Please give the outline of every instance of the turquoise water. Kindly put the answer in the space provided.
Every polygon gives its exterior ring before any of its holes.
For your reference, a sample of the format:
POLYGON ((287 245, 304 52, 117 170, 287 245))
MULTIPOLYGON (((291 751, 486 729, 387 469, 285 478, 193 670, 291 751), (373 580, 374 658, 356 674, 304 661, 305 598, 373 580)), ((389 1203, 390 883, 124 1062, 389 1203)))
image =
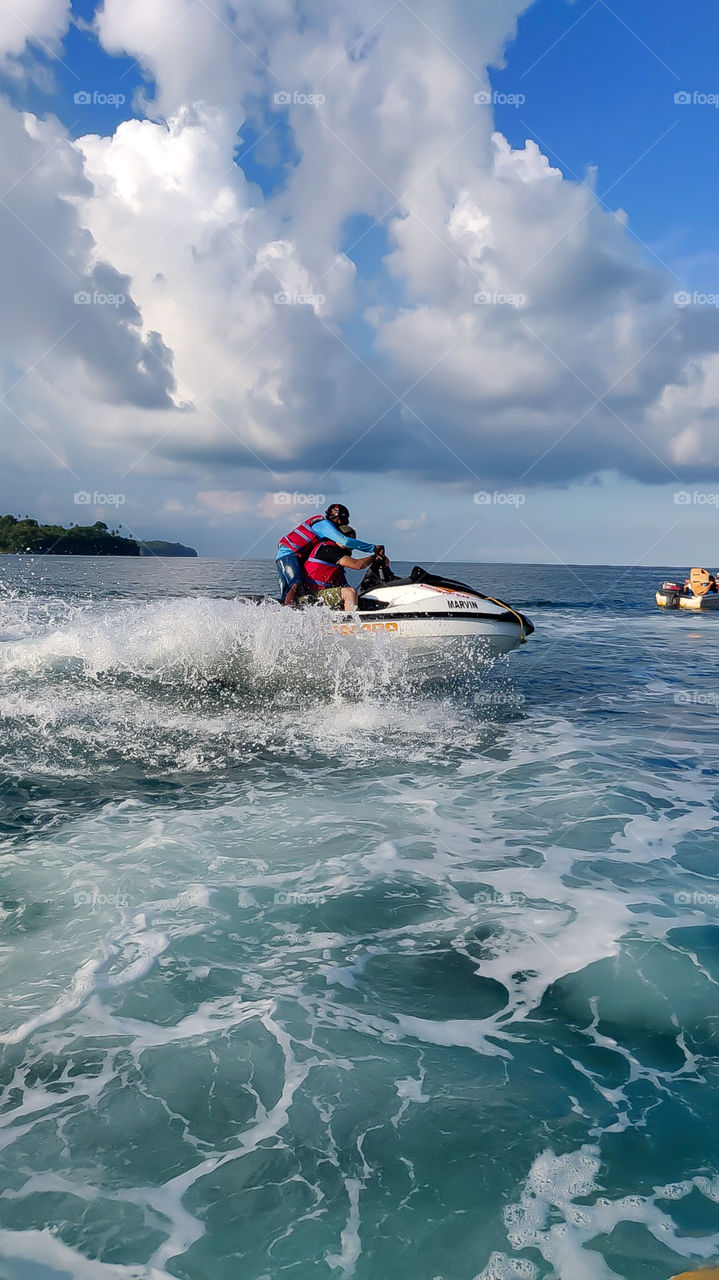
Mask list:
POLYGON ((717 810, 719 617, 686 617, 655 610, 653 587, 673 570, 444 565, 442 569, 526 610, 538 629, 523 650, 491 665, 465 641, 432 663, 381 637, 326 640, 316 614, 286 614, 224 598, 241 589, 273 589, 272 565, 257 563, 2 558, 0 562, 0 689, 3 846, 0 951, 0 1274, 4 1278, 323 1280, 516 1280, 660 1280, 719 1257, 719 1178, 716 1163, 719 937, 717 810))

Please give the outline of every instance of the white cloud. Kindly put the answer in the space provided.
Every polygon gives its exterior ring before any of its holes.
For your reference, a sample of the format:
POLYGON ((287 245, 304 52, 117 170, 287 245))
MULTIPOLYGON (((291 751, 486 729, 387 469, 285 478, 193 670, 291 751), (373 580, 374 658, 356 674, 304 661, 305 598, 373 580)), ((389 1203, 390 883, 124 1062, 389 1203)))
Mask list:
POLYGON ((39 46, 47 50, 54 50, 69 24, 71 0, 18 0, 13 5, 3 4, 0 8, 0 57, 21 55, 28 44, 39 46))
MULTIPOLYGON (((258 491, 333 489, 330 469, 393 470, 437 483, 491 477, 566 480, 611 467, 630 476, 666 480, 672 470, 717 466, 712 441, 719 388, 719 315, 674 308, 672 280, 644 259, 620 218, 600 207, 590 187, 565 180, 532 141, 517 150, 493 130, 492 109, 473 102, 531 0, 487 0, 479 12, 456 1, 394 5, 256 0, 235 13, 217 0, 190 7, 182 0, 105 0, 96 29, 107 52, 135 57, 158 87, 147 118, 124 121, 110 137, 86 136, 71 146, 57 125, 1 106, 3 185, 15 183, 1 251, 5 300, 0 326, 11 374, 39 363, 15 392, 14 408, 47 446, 21 433, 15 465, 77 466, 100 453, 121 472, 195 483, 198 510, 214 520, 252 514, 260 500, 233 486, 237 468, 254 469, 258 491), (343 223, 357 213, 383 219, 390 248, 365 320, 375 340, 355 355, 356 269, 340 249, 343 223), (279 89, 294 95, 286 111, 292 147, 285 183, 265 199, 232 158, 249 113, 254 130, 285 138, 285 110, 271 100, 279 89), (126 295, 118 308, 73 305, 78 289, 126 295), (323 94, 320 106, 301 101, 301 94, 323 94)), ((36 29, 56 40, 67 20, 67 4, 36 0, 36 29)), ((20 52, 19 32, 3 18, 0 48, 20 52)))
POLYGON ((425 525, 427 521, 427 514, 422 512, 419 516, 402 518, 393 522, 393 527, 401 532, 416 533, 420 531, 425 525))

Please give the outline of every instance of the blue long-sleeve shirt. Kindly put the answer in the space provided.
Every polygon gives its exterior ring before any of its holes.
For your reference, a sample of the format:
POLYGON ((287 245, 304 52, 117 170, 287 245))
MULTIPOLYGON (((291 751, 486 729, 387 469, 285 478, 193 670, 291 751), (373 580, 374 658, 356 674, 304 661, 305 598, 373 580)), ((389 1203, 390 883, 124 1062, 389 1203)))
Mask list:
MULTIPOLYGON (((312 529, 320 539, 331 541, 350 550, 358 550, 366 554, 374 550, 375 543, 370 543, 349 537, 341 532, 329 519, 323 519, 313 524, 312 529)), ((288 556, 298 554, 292 548, 279 544, 276 559, 284 558, 288 556)))

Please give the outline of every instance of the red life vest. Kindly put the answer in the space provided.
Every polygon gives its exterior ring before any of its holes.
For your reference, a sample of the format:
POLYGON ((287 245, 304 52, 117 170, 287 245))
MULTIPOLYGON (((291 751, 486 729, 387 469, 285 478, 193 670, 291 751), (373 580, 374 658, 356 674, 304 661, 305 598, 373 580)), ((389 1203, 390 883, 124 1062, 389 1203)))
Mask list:
POLYGON ((323 546, 336 545, 326 541, 320 543, 313 549, 303 565, 304 574, 315 589, 346 585, 346 580, 344 570, 341 565, 329 563, 320 558, 323 546))
POLYGON ((311 527, 316 523, 325 519, 325 515, 315 515, 304 521, 288 534, 279 539, 278 545, 290 548, 295 551, 302 560, 319 545, 321 540, 311 527))

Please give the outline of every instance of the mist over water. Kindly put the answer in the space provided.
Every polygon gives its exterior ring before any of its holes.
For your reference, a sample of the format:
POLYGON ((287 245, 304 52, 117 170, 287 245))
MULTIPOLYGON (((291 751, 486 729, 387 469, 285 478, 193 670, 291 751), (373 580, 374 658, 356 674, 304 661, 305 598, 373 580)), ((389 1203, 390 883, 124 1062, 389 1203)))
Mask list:
POLYGON ((443 565, 445 573, 502 596, 531 617, 538 629, 521 651, 492 664, 471 642, 452 642, 439 656, 416 652, 389 636, 327 637, 319 610, 299 614, 234 599, 241 591, 274 590, 271 564, 254 563, 4 559, 0 565, 0 690, 3 850, 0 931, 0 1252, 2 1277, 345 1278, 480 1280, 657 1280, 719 1258, 719 1178, 716 1167, 719 929, 717 838, 719 618, 665 615, 653 607, 653 587, 669 570, 443 565))

